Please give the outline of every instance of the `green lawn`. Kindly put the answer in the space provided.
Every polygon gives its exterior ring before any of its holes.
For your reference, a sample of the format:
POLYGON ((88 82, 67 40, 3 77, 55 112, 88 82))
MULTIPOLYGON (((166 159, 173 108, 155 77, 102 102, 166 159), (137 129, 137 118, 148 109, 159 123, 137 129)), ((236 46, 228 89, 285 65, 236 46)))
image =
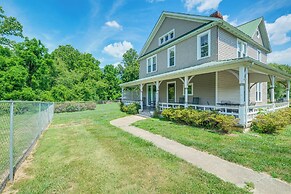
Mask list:
POLYGON ((149 143, 131 135, 109 124, 110 120, 124 116, 119 110, 118 104, 109 104, 107 105, 98 105, 96 111, 87 111, 81 112, 56 114, 54 118, 53 123, 41 138, 35 151, 32 156, 32 160, 24 170, 25 175, 16 180, 10 189, 12 191, 17 191, 20 193, 246 193, 246 190, 238 188, 232 184, 224 182, 216 177, 201 170, 176 157, 161 150, 149 143))
POLYGON ((245 134, 241 133, 237 133, 229 135, 223 135, 197 128, 183 125, 176 124, 171 122, 157 119, 148 119, 135 123, 134 125, 141 128, 179 142, 185 145, 193 147, 213 154, 225 159, 251 168, 257 171, 262 171, 266 172, 274 177, 276 177, 291 183, 291 126, 275 135, 270 135, 250 133, 245 134))

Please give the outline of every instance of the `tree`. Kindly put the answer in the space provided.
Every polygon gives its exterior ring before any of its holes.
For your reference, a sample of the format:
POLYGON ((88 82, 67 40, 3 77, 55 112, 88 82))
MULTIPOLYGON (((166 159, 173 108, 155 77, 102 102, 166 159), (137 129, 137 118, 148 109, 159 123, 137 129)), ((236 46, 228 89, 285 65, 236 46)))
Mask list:
POLYGON ((136 80, 139 78, 139 64, 137 58, 138 60, 138 55, 136 51, 135 50, 131 48, 123 55, 123 59, 122 63, 124 64, 124 68, 122 69, 121 67, 120 70, 122 75, 121 76, 123 82, 127 82, 131 81, 136 80))
POLYGON ((23 37, 22 32, 23 32, 23 28, 21 24, 19 23, 15 17, 7 17, 2 7, 0 5, 0 45, 10 46, 11 47, 13 46, 15 42, 9 39, 11 37, 9 36, 23 37))
POLYGON ((107 91, 108 89, 108 95, 110 100, 113 100, 119 98, 121 95, 121 89, 119 85, 121 82, 118 75, 119 75, 119 70, 112 65, 106 65, 104 68, 103 78, 107 84, 108 86, 107 91))

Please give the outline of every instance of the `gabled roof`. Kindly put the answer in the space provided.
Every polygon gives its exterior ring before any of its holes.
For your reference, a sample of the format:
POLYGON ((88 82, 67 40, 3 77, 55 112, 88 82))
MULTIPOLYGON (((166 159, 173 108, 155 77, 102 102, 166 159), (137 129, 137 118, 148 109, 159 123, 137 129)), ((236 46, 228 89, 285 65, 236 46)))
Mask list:
POLYGON ((248 22, 241 25, 237 26, 237 28, 246 34, 251 37, 253 37, 257 29, 261 30, 260 31, 262 40, 264 45, 267 49, 271 51, 271 48, 268 36, 265 25, 265 22, 263 17, 259 17, 261 18, 258 18, 248 22))
MULTIPOLYGON (((160 16, 151 33, 149 37, 143 47, 140 53, 140 58, 144 58, 143 57, 148 55, 148 53, 145 53, 151 42, 152 41, 163 22, 167 17, 170 18, 180 19, 204 23, 204 24, 212 22, 211 26, 218 25, 226 30, 231 33, 246 41, 253 43, 254 45, 268 53, 271 52, 271 49, 268 37, 263 18, 259 18, 250 22, 244 24, 238 27, 235 27, 231 25, 227 22, 221 19, 213 17, 188 14, 181 13, 167 12, 164 11, 160 16), (254 28, 256 30, 257 27, 260 27, 264 45, 262 46, 258 43, 252 39, 252 35, 251 34, 254 28), (253 27, 256 26, 256 28, 253 27)), ((171 43, 170 41, 170 44, 164 45, 162 47, 168 47, 171 43)), ((177 40, 182 38, 182 35, 181 37, 175 39, 177 42, 177 40)), ((159 50, 161 47, 158 48, 159 50)))

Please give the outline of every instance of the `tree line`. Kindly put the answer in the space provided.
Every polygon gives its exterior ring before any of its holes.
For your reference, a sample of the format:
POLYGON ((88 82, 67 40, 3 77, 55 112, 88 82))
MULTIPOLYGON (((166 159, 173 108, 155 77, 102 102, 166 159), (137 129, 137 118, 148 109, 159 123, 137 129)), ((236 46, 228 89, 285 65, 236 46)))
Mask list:
POLYGON ((110 64, 101 69, 100 62, 88 53, 82 53, 70 45, 64 45, 60 46, 51 53, 49 53, 47 48, 43 45, 41 41, 34 38, 30 39, 23 36, 22 25, 18 22, 16 18, 6 16, 1 6, 0 8, 0 100, 6 100, 57 101, 87 101, 110 100, 118 99, 121 95, 121 89, 119 86, 120 83, 138 79, 139 69, 139 65, 137 61, 138 56, 137 52, 133 49, 128 50, 123 56, 122 66, 121 64, 116 67, 110 64), (15 42, 15 37, 20 38, 22 41, 15 42))

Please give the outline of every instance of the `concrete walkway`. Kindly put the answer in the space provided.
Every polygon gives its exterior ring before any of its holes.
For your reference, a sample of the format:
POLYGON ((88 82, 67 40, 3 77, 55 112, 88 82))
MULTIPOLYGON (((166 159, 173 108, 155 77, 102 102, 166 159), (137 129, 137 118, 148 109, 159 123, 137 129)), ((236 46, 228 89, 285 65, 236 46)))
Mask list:
POLYGON ((209 154, 205 152, 199 151, 193 148, 185 146, 179 143, 166 138, 159 135, 156 135, 144 130, 130 125, 136 121, 146 119, 136 115, 117 119, 110 122, 113 125, 120 128, 125 131, 135 136, 139 137, 152 143, 159 148, 163 149, 165 151, 175 155, 180 158, 200 168, 209 173, 213 174, 218 177, 225 181, 233 183, 240 187, 244 187, 246 182, 252 182, 255 186, 254 193, 275 194, 281 194, 286 193, 291 194, 291 185, 285 182, 278 179, 273 178, 268 174, 256 172, 251 169, 242 166, 234 163, 229 162, 213 155, 209 154))

